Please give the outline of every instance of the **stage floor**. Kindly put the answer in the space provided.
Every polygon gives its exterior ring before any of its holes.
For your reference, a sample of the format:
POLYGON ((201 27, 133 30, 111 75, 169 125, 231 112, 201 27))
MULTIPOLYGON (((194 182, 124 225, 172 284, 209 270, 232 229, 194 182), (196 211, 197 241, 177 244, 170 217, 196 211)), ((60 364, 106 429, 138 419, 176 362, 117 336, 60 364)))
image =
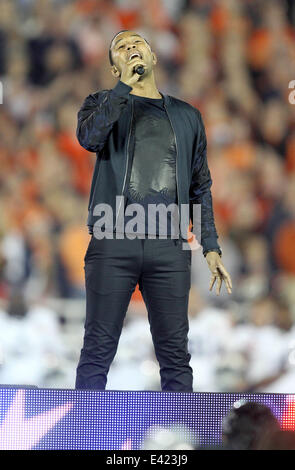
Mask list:
POLYGON ((202 446, 218 446, 221 442, 221 429, 222 419, 236 401, 241 400, 258 402, 269 406, 280 422, 283 429, 295 430, 295 394, 278 394, 192 393, 141 391, 82 391, 55 389, 21 388, 0 388, 0 449, 22 449, 49 450, 66 449, 89 450, 140 450, 145 438, 153 438, 158 426, 173 426, 174 429, 179 428, 186 443, 198 443, 202 446))

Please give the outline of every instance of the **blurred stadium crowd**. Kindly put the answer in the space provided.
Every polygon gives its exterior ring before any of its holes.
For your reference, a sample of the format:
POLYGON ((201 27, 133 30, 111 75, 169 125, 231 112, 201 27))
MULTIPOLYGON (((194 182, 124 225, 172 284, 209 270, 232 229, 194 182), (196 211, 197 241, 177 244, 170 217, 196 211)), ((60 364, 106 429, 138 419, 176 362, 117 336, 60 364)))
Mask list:
MULTIPOLYGON (((193 253, 190 304, 190 349, 195 376, 195 391, 260 391, 291 392, 295 367, 295 107, 289 100, 289 82, 295 79, 295 14, 293 0, 0 0, 0 75, 3 88, 3 103, 0 108, 0 383, 28 383, 49 387, 73 387, 75 370, 82 341, 85 301, 83 260, 89 240, 86 224, 88 199, 95 156, 82 148, 76 138, 77 113, 85 97, 94 91, 115 86, 108 60, 109 43, 116 32, 122 29, 134 29, 149 41, 158 57, 155 73, 158 90, 184 100, 200 109, 205 122, 208 142, 208 160, 213 182, 212 190, 215 217, 224 263, 233 280, 233 294, 229 297, 224 287, 219 297, 209 290, 210 272, 200 250, 193 253)), ((154 356, 145 307, 136 289, 128 312, 117 355, 111 369, 107 389, 160 389, 158 366, 154 356)))

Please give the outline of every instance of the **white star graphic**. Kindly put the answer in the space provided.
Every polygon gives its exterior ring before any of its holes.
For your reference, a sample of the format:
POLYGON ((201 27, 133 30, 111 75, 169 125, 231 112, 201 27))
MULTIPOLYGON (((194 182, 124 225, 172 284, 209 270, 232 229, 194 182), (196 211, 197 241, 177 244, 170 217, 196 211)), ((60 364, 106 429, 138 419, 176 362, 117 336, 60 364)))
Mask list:
POLYGON ((49 430, 69 412, 74 405, 74 403, 67 403, 61 406, 49 410, 45 412, 27 419, 25 417, 25 390, 19 390, 16 394, 5 416, 0 428, 0 450, 28 450, 33 448, 49 430))

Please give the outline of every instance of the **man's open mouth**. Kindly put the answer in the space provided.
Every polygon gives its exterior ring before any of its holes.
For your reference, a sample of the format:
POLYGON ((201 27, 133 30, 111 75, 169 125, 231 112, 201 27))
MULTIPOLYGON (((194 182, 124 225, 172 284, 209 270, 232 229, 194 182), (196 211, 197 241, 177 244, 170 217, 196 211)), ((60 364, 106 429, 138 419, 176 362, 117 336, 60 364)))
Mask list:
POLYGON ((138 52, 134 52, 128 57, 128 61, 132 60, 134 57, 138 57, 138 58, 142 59, 142 57, 140 53, 138 52))

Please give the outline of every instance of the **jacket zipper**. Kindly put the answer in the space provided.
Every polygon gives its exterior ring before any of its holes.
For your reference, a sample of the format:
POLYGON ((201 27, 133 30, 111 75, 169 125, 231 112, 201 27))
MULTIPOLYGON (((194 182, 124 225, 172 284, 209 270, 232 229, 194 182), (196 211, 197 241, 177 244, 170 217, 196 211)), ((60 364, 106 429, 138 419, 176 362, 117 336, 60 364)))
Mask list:
MULTIPOLYGON (((131 97, 131 107, 132 111, 131 112, 131 116, 129 132, 127 146, 126 154, 127 152, 126 158, 126 162, 125 173, 123 182, 123 186, 121 192, 122 197, 124 192, 126 180, 128 170, 129 150, 129 145, 132 127, 133 121, 133 100, 131 97)), ((118 215, 120 212, 121 205, 122 203, 122 199, 121 199, 116 219, 115 227, 114 231, 116 229, 117 225, 117 221, 118 215)))
MULTIPOLYGON (((174 132, 176 148, 176 176, 177 194, 177 202, 179 213, 179 230, 181 225, 180 223, 181 221, 181 212, 179 209, 179 201, 178 182, 178 164, 177 166, 178 158, 178 148, 176 134, 171 120, 165 103, 164 102, 164 106, 169 120, 173 131, 174 132)), ((179 232, 179 237, 181 236, 179 232)))

